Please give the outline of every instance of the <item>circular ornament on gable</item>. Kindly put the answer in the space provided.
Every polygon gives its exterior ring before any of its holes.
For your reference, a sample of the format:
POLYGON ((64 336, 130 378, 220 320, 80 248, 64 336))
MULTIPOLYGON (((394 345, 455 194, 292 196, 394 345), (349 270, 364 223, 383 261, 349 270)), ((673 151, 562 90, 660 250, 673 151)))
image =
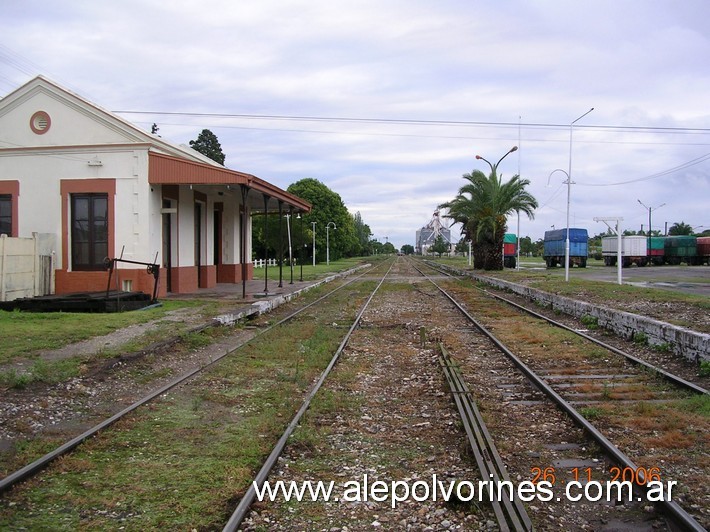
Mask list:
POLYGON ((34 133, 40 135, 46 133, 50 129, 51 125, 51 119, 48 113, 44 111, 36 111, 32 116, 30 120, 30 127, 34 133))

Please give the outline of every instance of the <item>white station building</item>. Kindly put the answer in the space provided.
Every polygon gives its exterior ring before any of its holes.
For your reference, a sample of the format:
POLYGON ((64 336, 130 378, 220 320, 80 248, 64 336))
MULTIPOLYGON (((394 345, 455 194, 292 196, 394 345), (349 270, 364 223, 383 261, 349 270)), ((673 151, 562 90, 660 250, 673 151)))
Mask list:
POLYGON ((7 233, 6 239, 41 236, 52 257, 52 293, 107 290, 106 259, 120 258, 121 289, 152 292, 154 279, 140 263, 155 263, 160 266, 160 297, 168 293, 187 293, 225 283, 238 283, 252 278, 251 215, 275 212, 296 214, 310 211, 311 204, 257 177, 226 168, 190 148, 172 144, 137 127, 40 75, 0 100, 0 232, 7 233))

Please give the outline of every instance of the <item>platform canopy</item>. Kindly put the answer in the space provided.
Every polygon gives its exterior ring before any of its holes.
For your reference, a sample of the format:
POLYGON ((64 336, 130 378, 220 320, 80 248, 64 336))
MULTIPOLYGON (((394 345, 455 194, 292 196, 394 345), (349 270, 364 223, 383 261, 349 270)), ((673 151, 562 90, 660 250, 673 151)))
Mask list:
POLYGON ((247 204, 252 212, 278 212, 280 203, 282 209, 291 210, 295 212, 310 212, 312 206, 308 202, 264 180, 252 175, 222 167, 187 160, 150 151, 149 158, 149 184, 155 185, 191 186, 199 190, 209 189, 225 195, 240 195, 244 186, 248 192, 247 197, 247 204))

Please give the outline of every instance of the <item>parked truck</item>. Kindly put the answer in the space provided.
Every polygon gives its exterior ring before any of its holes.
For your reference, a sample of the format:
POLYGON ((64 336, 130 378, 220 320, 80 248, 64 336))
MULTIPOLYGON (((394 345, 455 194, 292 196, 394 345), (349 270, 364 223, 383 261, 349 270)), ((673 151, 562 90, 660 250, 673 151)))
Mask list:
POLYGON ((689 265, 699 264, 697 248, 697 237, 693 236, 679 235, 666 237, 664 241, 665 262, 672 265, 678 265, 685 261, 689 265))
MULTIPOLYGON (((644 236, 622 236, 622 266, 625 268, 635 264, 640 267, 648 265, 648 237, 644 236)), ((617 266, 618 244, 617 236, 608 236, 602 238, 602 253, 605 266, 617 266)))
POLYGON ((648 249, 648 256, 651 263, 655 265, 660 265, 664 264, 665 250, 665 237, 659 236, 651 236, 653 237, 647 238, 650 242, 650 249, 648 249))
POLYGON ((511 268, 516 268, 517 252, 517 234, 506 233, 504 236, 504 254, 504 267, 511 268))
POLYGON ((697 253, 698 259, 697 264, 703 264, 710 265, 710 237, 697 237, 697 253))
MULTIPOLYGON (((544 243, 543 257, 548 268, 556 267, 558 265, 564 265, 567 233, 567 229, 558 229, 545 232, 544 243)), ((582 268, 586 268, 588 253, 588 233, 586 229, 576 228, 569 228, 569 238, 570 242, 569 259, 569 266, 577 265, 582 268)))

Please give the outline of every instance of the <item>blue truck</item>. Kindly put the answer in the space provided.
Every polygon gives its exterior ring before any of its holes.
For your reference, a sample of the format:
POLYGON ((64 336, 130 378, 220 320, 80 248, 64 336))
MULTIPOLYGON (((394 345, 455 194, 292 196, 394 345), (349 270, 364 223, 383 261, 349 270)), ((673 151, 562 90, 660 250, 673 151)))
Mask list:
MULTIPOLYGON (((543 256, 548 268, 552 268, 560 265, 564 265, 565 257, 565 248, 567 233, 567 229, 565 228, 545 232, 544 241, 544 249, 543 256)), ((577 265, 582 268, 586 268, 588 253, 588 233, 586 229, 576 228, 569 228, 570 249, 569 254, 569 266, 577 265)))

